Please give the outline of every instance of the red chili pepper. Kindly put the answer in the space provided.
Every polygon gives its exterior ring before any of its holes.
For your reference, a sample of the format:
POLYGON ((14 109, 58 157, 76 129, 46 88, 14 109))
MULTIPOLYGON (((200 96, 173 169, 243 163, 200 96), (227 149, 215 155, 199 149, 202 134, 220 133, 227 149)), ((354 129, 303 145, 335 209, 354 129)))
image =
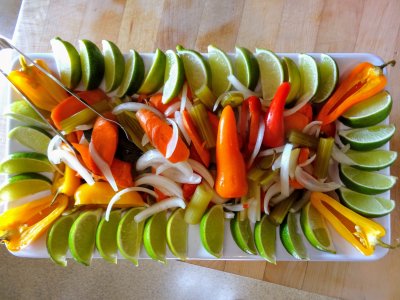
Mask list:
POLYGON ((284 81, 278 88, 270 106, 268 113, 265 116, 265 131, 263 141, 263 145, 267 147, 273 148, 281 146, 284 144, 284 139, 285 135, 284 130, 284 120, 283 115, 286 99, 290 91, 290 83, 284 81))
POLYGON ((261 104, 259 98, 255 96, 251 96, 246 100, 248 104, 249 108, 250 118, 250 122, 249 135, 247 145, 246 155, 251 155, 254 149, 256 143, 259 130, 260 120, 262 111, 261 104))

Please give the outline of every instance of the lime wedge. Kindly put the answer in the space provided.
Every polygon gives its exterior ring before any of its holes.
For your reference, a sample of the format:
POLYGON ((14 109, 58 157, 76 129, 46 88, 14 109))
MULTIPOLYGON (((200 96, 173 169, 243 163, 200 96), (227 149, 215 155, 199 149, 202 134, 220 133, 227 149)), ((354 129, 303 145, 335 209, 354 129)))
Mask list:
POLYGON ((363 151, 347 150, 346 155, 350 158, 357 164, 352 167, 364 170, 371 171, 375 171, 383 169, 393 164, 397 158, 397 152, 378 149, 374 150, 368 151, 363 151))
POLYGON ((143 60, 139 53, 134 50, 130 50, 128 57, 125 64, 123 80, 118 90, 117 95, 118 97, 122 97, 126 95, 132 95, 136 93, 143 81, 145 69, 143 60))
POLYGON ((290 92, 287 98, 286 103, 290 103, 293 101, 297 100, 301 85, 300 73, 298 68, 295 62, 291 59, 287 57, 283 57, 282 60, 282 65, 284 69, 285 73, 285 81, 289 82, 290 84, 290 92))
POLYGON ((102 257, 107 261, 111 263, 117 263, 117 250, 118 252, 117 243, 117 230, 119 222, 121 218, 121 210, 115 210, 110 213, 109 221, 105 221, 105 216, 102 217, 98 225, 96 233, 96 247, 102 257))
POLYGON ((210 65, 212 77, 212 91, 215 97, 219 96, 225 92, 229 91, 231 87, 231 84, 228 78, 229 75, 233 75, 233 69, 230 60, 224 51, 212 45, 208 45, 208 60, 210 65))
POLYGON ((289 212, 283 223, 280 226, 280 238, 283 245, 289 254, 298 259, 305 260, 309 260, 308 254, 300 233, 299 226, 297 221, 296 214, 289 212))
POLYGON ((386 91, 382 91, 374 96, 362 102, 355 105, 348 110, 340 117, 340 121, 344 124, 350 127, 357 128, 370 126, 375 125, 386 119, 390 113, 392 108, 392 98, 390 94, 386 91))
POLYGON ((336 253, 326 222, 324 218, 311 204, 309 201, 302 209, 300 219, 301 226, 304 234, 312 246, 319 250, 332 253, 336 253))
POLYGON ((230 225, 232 236, 234 240, 240 249, 245 252, 251 254, 256 255, 257 253, 256 247, 254 241, 253 235, 249 219, 246 219, 240 222, 239 215, 240 214, 236 214, 234 218, 231 220, 230 225))
POLYGON ((152 64, 147 74, 146 75, 144 80, 138 91, 139 94, 143 94, 147 95, 152 94, 158 91, 162 86, 164 82, 164 77, 166 65, 166 57, 164 53, 159 49, 157 49, 154 55, 154 59, 152 64))
POLYGON ((125 67, 125 61, 123 55, 119 49, 113 42, 106 40, 102 40, 102 45, 105 67, 104 73, 105 83, 105 92, 110 92, 116 89, 121 83, 123 79, 125 67))
POLYGON ((53 53, 56 63, 61 82, 70 89, 74 89, 80 82, 82 73, 80 57, 78 52, 72 44, 57 37, 50 41, 53 53))
POLYGON ((196 91, 204 85, 211 87, 211 73, 210 68, 207 61, 203 57, 201 54, 196 51, 186 49, 179 45, 176 47, 178 54, 182 60, 184 68, 186 78, 192 91, 196 91))
POLYGON ((69 233, 68 242, 69 247, 72 257, 78 262, 89 267, 93 254, 95 248, 96 234, 97 227, 102 214, 102 209, 97 209, 95 210, 89 210, 81 213, 75 221, 72 226, 69 233))
POLYGON ((8 159, 4 161, 0 165, 0 172, 10 174, 17 174, 29 172, 53 172, 54 168, 48 160, 46 155, 40 153, 32 152, 16 152, 9 155, 8 159))
POLYGON ((118 248, 122 256, 127 259, 131 261, 136 267, 138 264, 138 257, 140 252, 144 225, 144 221, 137 223, 135 222, 134 217, 144 209, 140 207, 136 207, 130 209, 122 218, 118 226, 117 235, 117 242, 118 248))
POLYGON ((51 180, 44 176, 40 174, 34 173, 24 173, 14 176, 10 177, 6 183, 0 188, 0 202, 5 201, 12 201, 33 194, 46 190, 50 190, 52 186, 51 180))
POLYGON ((166 104, 170 102, 173 98, 177 97, 182 88, 184 81, 184 71, 183 64, 181 59, 175 52, 171 50, 167 50, 165 54, 166 56, 166 63, 164 79, 164 85, 163 90, 162 103, 166 104))
POLYGON ((281 61, 277 55, 273 52, 268 50, 260 49, 256 49, 256 57, 259 67, 261 80, 261 84, 263 96, 263 99, 268 101, 272 100, 274 96, 277 89, 284 80, 284 70, 281 61))
POLYGON ((167 219, 166 212, 162 211, 150 217, 146 222, 144 228, 143 241, 144 247, 149 257, 153 259, 162 263, 166 263, 166 233, 167 219))
POLYGON ((368 171, 361 170, 348 166, 344 165, 340 165, 339 172, 340 178, 345 185, 352 190, 361 193, 370 195, 374 195, 382 193, 392 188, 396 182, 396 177, 368 171))
POLYGON ((105 67, 104 58, 99 48, 92 42, 88 40, 79 40, 79 49, 80 57, 82 72, 82 79, 83 85, 85 90, 91 90, 97 88, 100 84, 103 78, 104 74, 105 67))
POLYGON ((222 256, 223 251, 224 237, 224 226, 225 224, 224 213, 222 205, 214 205, 202 218, 200 225, 200 236, 202 244, 206 251, 212 255, 218 258, 222 256))
POLYGON ((354 211, 362 215, 370 218, 374 218, 384 216, 392 212, 395 207, 395 201, 381 197, 372 195, 368 195, 356 192, 353 191, 344 187, 340 187, 338 194, 340 199, 342 203, 354 211))
POLYGON ((314 58, 309 55, 305 54, 299 54, 299 67, 301 82, 300 99, 306 98, 311 100, 316 94, 318 89, 319 83, 319 78, 318 67, 316 62, 314 58))
POLYGON ((178 207, 171 215, 168 220, 167 224, 166 235, 167 241, 169 248, 173 254, 175 256, 182 260, 186 260, 187 256, 187 251, 188 245, 187 247, 188 235, 188 225, 184 219, 184 209, 178 207))
POLYGON ((242 47, 235 47, 236 51, 235 62, 235 66, 236 76, 240 82, 248 88, 252 90, 256 88, 259 78, 259 67, 256 59, 251 51, 246 48, 242 47))
POLYGON ((276 226, 270 222, 267 215, 264 215, 259 222, 256 222, 254 230, 254 238, 256 247, 259 254, 270 263, 276 264, 276 226))
POLYGON ((48 145, 51 139, 51 135, 44 130, 40 128, 31 126, 17 126, 11 130, 8 134, 8 138, 17 140, 21 144, 35 151, 43 154, 47 154, 48 145))
POLYGON ((19 100, 11 103, 9 107, 9 110, 5 115, 24 123, 29 126, 34 126, 42 128, 48 128, 47 124, 42 119, 31 107, 25 100, 19 100))
POLYGON ((207 85, 203 85, 203 86, 196 90, 195 93, 195 94, 200 100, 208 109, 212 110, 213 107, 215 103, 216 98, 211 90, 207 85))
POLYGON ((68 239, 70 230, 72 225, 78 216, 79 214, 76 212, 71 214, 60 217, 51 227, 47 235, 46 245, 48 253, 50 257, 53 261, 59 265, 63 266, 67 266, 66 256, 68 249, 68 239))
POLYGON ((322 102, 328 99, 334 90, 336 86, 338 81, 339 73, 337 65, 333 58, 326 54, 321 54, 320 58, 320 62, 317 63, 319 78, 318 84, 318 88, 316 93, 312 100, 313 102, 318 103, 322 102))
POLYGON ((395 133, 395 126, 391 124, 389 125, 376 125, 368 127, 348 130, 343 130, 338 133, 341 140, 344 144, 350 144, 351 149, 362 151, 366 151, 374 149, 382 146, 388 142, 395 133))

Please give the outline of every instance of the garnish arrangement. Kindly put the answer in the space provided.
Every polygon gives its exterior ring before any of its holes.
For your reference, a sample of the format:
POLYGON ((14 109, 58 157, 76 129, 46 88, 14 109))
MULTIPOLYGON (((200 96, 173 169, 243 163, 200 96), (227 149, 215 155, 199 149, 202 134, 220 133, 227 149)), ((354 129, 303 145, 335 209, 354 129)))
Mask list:
MULTIPOLYGON (((387 79, 383 69, 395 61, 377 67, 369 62, 359 63, 343 76, 332 56, 299 54, 296 60, 261 48, 254 52, 239 46, 233 56, 214 46, 209 46, 206 56, 181 46, 165 52, 158 49, 153 55, 142 55, 132 49, 125 57, 113 42, 103 41, 101 50, 91 41, 79 40, 79 51, 68 42, 56 37, 51 42, 57 70, 54 74, 65 86, 87 102, 89 108, 34 66, 20 58, 20 69, 11 71, 7 78, 21 90, 63 135, 54 135, 39 115, 23 100, 12 101, 7 115, 20 123, 7 133, 10 139, 31 150, 12 153, 0 166, 0 171, 9 175, 9 179, 0 189, 0 202, 5 209, 0 218, 0 238, 11 252, 23 250, 45 234, 48 255, 58 264, 65 266, 68 251, 77 262, 89 266, 95 249, 107 261, 116 263, 118 254, 137 265, 142 243, 148 257, 165 263, 167 246, 177 259, 188 259, 188 227, 198 224, 202 247, 213 257, 223 258, 226 220, 230 222, 230 232, 237 246, 243 251, 276 264, 277 239, 294 258, 308 260, 306 242, 322 252, 337 253, 330 234, 332 229, 363 255, 373 255, 376 246, 396 247, 383 242, 387 230, 375 218, 388 215, 396 205, 383 194, 394 186, 396 178, 388 174, 388 168, 397 159, 397 152, 388 150, 388 144, 396 129, 386 121, 392 106, 391 96, 385 89, 387 79)), ((48 62, 38 59, 36 63, 49 72, 48 62)))

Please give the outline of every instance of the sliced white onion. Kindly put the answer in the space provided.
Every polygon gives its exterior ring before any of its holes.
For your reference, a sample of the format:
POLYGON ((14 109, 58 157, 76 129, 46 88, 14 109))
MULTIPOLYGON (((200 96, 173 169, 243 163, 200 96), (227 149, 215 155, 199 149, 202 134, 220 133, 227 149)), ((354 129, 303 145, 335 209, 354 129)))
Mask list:
POLYGON ((356 163, 340 149, 335 145, 333 145, 332 154, 333 159, 339 163, 349 165, 355 165, 356 163))
POLYGON ((254 224, 255 223, 258 221, 259 221, 258 212, 259 211, 257 207, 258 204, 259 206, 259 202, 254 198, 250 198, 248 202, 249 207, 247 211, 248 219, 249 217, 250 222, 254 224))
POLYGON ((169 122, 172 126, 173 130, 172 135, 167 145, 166 152, 166 157, 167 159, 171 157, 173 154, 176 148, 178 142, 179 132, 176 122, 169 118, 167 118, 168 124, 169 122))
POLYGON ((147 145, 150 141, 150 140, 147 134, 145 133, 144 133, 141 141, 141 145, 143 146, 147 145))
POLYGON ((302 209, 310 200, 311 191, 308 190, 304 192, 300 199, 295 202, 292 206, 289 211, 292 213, 296 213, 302 209))
POLYGON ((308 103, 310 99, 310 95, 308 94, 304 95, 297 101, 297 102, 295 106, 289 109, 285 110, 284 111, 283 115, 285 116, 289 116, 293 114, 299 110, 303 107, 308 103))
POLYGON ((298 166, 303 168, 304 167, 309 165, 315 160, 316 156, 316 154, 315 154, 308 159, 302 163, 298 164, 298 166))
POLYGON ((25 204, 41 199, 50 195, 51 195, 51 190, 49 189, 47 190, 41 191, 37 193, 26 196, 15 200, 9 201, 4 201, 0 206, 0 208, 2 204, 3 208, 4 209, 0 209, 0 213, 5 211, 9 209, 24 205, 25 204))
POLYGON ((83 133, 79 142, 79 144, 84 145, 89 145, 89 143, 84 134, 83 133))
POLYGON ((240 82, 234 75, 230 74, 227 78, 228 80, 236 90, 243 93, 244 98, 247 98, 251 96, 255 96, 260 97, 261 95, 254 92, 249 89, 240 82))
POLYGON ((191 140, 188 133, 187 133, 186 129, 183 124, 183 120, 182 117, 181 112, 177 111, 174 113, 175 121, 177 124, 187 143, 189 145, 191 144, 191 140))
POLYGON ((130 102, 126 103, 123 103, 117 106, 113 109, 112 113, 116 115, 121 113, 125 111, 137 111, 141 109, 145 109, 151 111, 161 118, 164 119, 164 115, 159 111, 155 108, 151 106, 145 104, 134 102, 130 102))
POLYGON ((182 93, 180 105, 180 112, 182 113, 186 107, 186 103, 188 102, 187 95, 187 83, 184 83, 182 90, 182 93))
MULTIPOLYGON (((47 155, 49 158, 50 153, 56 149, 58 149, 62 143, 62 140, 60 136, 59 135, 55 135, 50 141, 48 145, 47 151, 47 155)), ((59 169, 57 165, 50 160, 49 160, 50 162, 57 172, 63 175, 64 175, 64 172, 59 169)))
POLYGON ((262 157, 272 155, 274 154, 283 152, 285 146, 282 146, 278 147, 265 150, 259 152, 258 157, 262 157))
POLYGON ((261 148, 265 130, 265 125, 263 119, 264 118, 260 118, 259 124, 258 133, 256 141, 255 146, 249 160, 247 164, 248 169, 249 168, 251 167, 261 148))
POLYGON ((319 131, 318 129, 320 129, 322 124, 322 121, 313 121, 309 123, 303 128, 302 132, 309 135, 315 135, 320 132, 319 131))
POLYGON ((138 223, 145 220, 149 217, 155 214, 168 209, 178 207, 185 209, 186 205, 185 201, 181 198, 177 197, 171 197, 164 200, 154 204, 151 206, 142 211, 135 216, 134 220, 138 223))
POLYGON ((211 201, 212 202, 216 204, 223 204, 230 200, 229 198, 224 198, 219 195, 218 194, 213 188, 213 195, 211 201))
POLYGON ((280 193, 281 185, 279 181, 278 181, 274 183, 270 186, 270 187, 266 192, 264 198, 264 212, 267 214, 269 214, 269 203, 271 199, 271 198, 280 193))
MULTIPOLYGON (((217 109, 220 103, 224 97, 225 95, 225 93, 224 93, 220 95, 216 100, 213 107, 212 111, 215 112, 217 109)), ((240 114, 240 109, 239 112, 240 114)))
POLYGON ((293 145, 289 143, 287 144, 286 144, 283 153, 282 151, 281 162, 280 174, 281 186, 281 191, 282 195, 288 197, 289 195, 289 169, 290 159, 293 147, 293 145))
POLYGON ((165 191, 169 194, 174 195, 180 198, 183 198, 183 192, 181 187, 176 183, 170 179, 160 175, 148 174, 146 174, 141 177, 137 178, 135 182, 135 186, 148 185, 155 187, 160 190, 165 191))
POLYGON ((170 168, 164 171, 163 170, 162 175, 178 183, 196 184, 200 184, 202 180, 201 176, 193 172, 191 176, 189 176, 189 177, 182 173, 178 170, 176 169, 170 168))
POLYGON ((123 195, 129 192, 134 192, 132 191, 138 192, 142 192, 147 193, 156 198, 158 198, 157 194, 154 191, 147 188, 139 187, 131 187, 121 190, 114 195, 110 200, 105 213, 105 219, 108 223, 109 219, 109 216, 114 205, 122 196, 123 195))
POLYGON ((194 172, 198 173, 201 177, 203 177, 206 182, 211 186, 209 187, 214 187, 214 179, 212 175, 206 167, 202 164, 197 161, 192 159, 188 159, 188 162, 192 168, 194 172))
POLYGON ((293 150, 290 156, 289 169, 289 176, 292 180, 294 177, 295 169, 297 165, 298 158, 300 153, 300 151, 293 150))
POLYGON ((227 219, 233 219, 235 217, 235 213, 231 212, 224 212, 224 218, 227 219))
POLYGON ((82 131, 89 130, 93 128, 93 124, 82 124, 84 125, 79 125, 75 127, 75 130, 78 131, 82 131))
POLYGON ((94 162, 109 183, 113 190, 117 192, 118 188, 110 167, 103 159, 98 153, 93 144, 94 143, 89 143, 89 152, 94 162))
POLYGON ((347 145, 343 145, 343 146, 340 150, 344 153, 345 153, 349 150, 350 150, 351 147, 350 144, 345 144, 347 145))
POLYGON ((296 180, 308 190, 312 191, 321 192, 326 192, 331 191, 337 189, 341 186, 339 183, 333 182, 325 183, 321 182, 308 173, 304 171, 301 167, 297 166, 295 173, 295 176, 296 180))
POLYGON ((272 165, 272 167, 271 167, 273 171, 277 170, 277 169, 281 168, 282 156, 283 155, 279 155, 272 165))
POLYGON ((241 203, 237 204, 223 204, 224 209, 234 212, 236 212, 243 211, 244 209, 243 204, 241 203))
POLYGON ((285 196, 281 194, 278 195, 274 197, 270 200, 270 205, 273 206, 274 206, 280 202, 286 199, 294 192, 294 188, 290 187, 289 190, 289 196, 285 196))
POLYGON ((180 101, 177 102, 172 104, 165 110, 164 115, 167 117, 174 114, 174 113, 180 109, 181 103, 180 101))

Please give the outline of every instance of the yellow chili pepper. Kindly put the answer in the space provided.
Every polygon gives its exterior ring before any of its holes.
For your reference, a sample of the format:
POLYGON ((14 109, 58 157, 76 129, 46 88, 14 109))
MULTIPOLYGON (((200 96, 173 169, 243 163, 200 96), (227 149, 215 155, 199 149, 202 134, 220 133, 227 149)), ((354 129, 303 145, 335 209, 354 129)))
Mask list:
POLYGON ((63 182, 60 188, 59 192, 66 195, 70 197, 74 196, 75 193, 81 184, 81 180, 79 176, 78 177, 76 171, 72 169, 68 166, 66 164, 65 168, 63 182))
MULTIPOLYGON (((9 73, 8 78, 20 89, 21 89, 36 106, 44 110, 50 111, 60 102, 69 96, 68 93, 52 80, 43 73, 36 67, 31 65, 27 65, 25 59, 21 56, 20 61, 22 67, 21 70, 14 70, 9 73)), ((37 60, 36 63, 48 71, 50 71, 44 60, 37 60)))
POLYGON ((4 213, 0 216, 0 240, 5 243, 9 251, 18 251, 29 245, 43 234, 47 229, 61 214, 66 208, 68 204, 68 197, 64 195, 59 195, 53 205, 50 205, 52 199, 52 195, 9 210, 4 213))
MULTIPOLYGON (((92 186, 86 183, 81 185, 76 191, 74 196, 75 200, 75 205, 98 205, 105 206, 109 203, 111 199, 116 193, 112 188, 107 182, 95 182, 92 186)), ((119 208, 140 206, 144 206, 145 204, 140 194, 136 191, 132 191, 126 193, 122 195, 118 201, 114 206, 119 208)))
POLYGON ((380 240, 386 233, 385 228, 378 223, 370 219, 364 217, 360 215, 336 201, 336 200, 325 194, 318 192, 311 192, 311 203, 327 220, 335 228, 339 234, 364 255, 368 256, 373 254, 375 249, 375 245, 377 245, 388 248, 393 248, 398 247, 386 244, 380 240))

